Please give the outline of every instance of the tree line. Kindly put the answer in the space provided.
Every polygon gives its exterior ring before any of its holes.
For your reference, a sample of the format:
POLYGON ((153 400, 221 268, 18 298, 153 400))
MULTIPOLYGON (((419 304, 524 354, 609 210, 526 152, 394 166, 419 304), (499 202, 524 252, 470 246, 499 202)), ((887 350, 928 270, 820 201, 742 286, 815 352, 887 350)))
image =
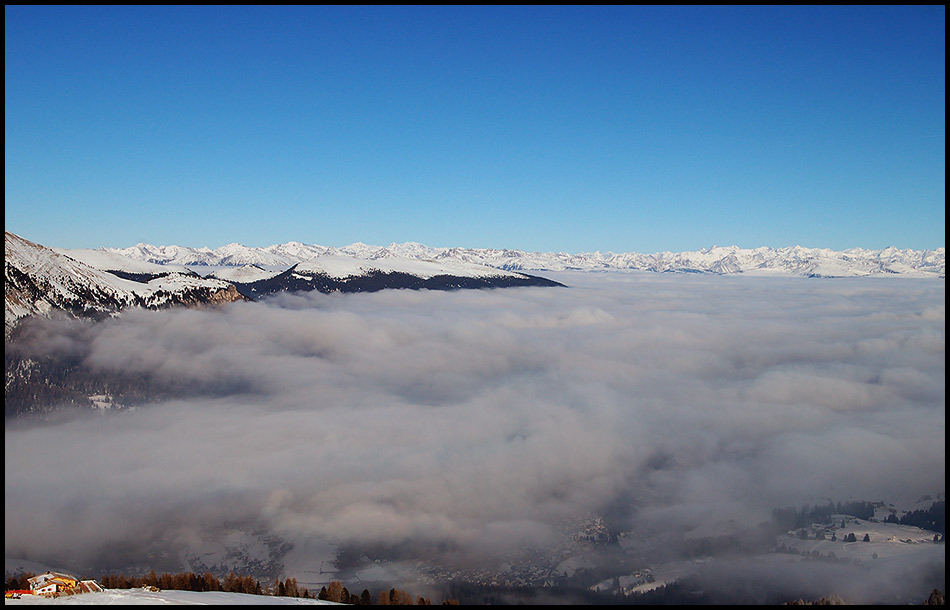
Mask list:
POLYGON ((832 502, 829 500, 828 504, 812 506, 806 503, 799 512, 795 507, 779 508, 774 508, 772 512, 772 522, 780 526, 784 529, 797 529, 813 523, 821 523, 828 522, 833 514, 851 515, 859 519, 870 520, 874 514, 874 505, 867 501, 832 502))
POLYGON ((898 519, 895 514, 890 514, 884 521, 888 523, 898 523, 904 525, 911 525, 939 533, 943 537, 945 534, 945 501, 941 500, 933 503, 930 508, 926 509, 910 511, 898 519))
MULTIPOLYGON (((259 595, 318 599, 351 605, 374 605, 373 598, 368 589, 364 589, 360 595, 353 594, 338 580, 332 581, 315 595, 299 584, 295 578, 277 579, 265 586, 251 576, 240 576, 231 571, 222 580, 208 571, 200 576, 193 572, 167 573, 157 574, 154 570, 144 576, 128 576, 124 574, 103 574, 98 581, 103 588, 112 589, 152 588, 170 590, 183 590, 200 592, 215 591, 259 595)), ((381 592, 375 597, 377 605, 431 605, 431 599, 420 596, 416 596, 400 589, 392 588, 381 592)), ((36 575, 30 571, 6 578, 6 590, 29 589, 28 580, 36 575)), ((441 605, 458 605, 458 600, 442 600, 441 605)))

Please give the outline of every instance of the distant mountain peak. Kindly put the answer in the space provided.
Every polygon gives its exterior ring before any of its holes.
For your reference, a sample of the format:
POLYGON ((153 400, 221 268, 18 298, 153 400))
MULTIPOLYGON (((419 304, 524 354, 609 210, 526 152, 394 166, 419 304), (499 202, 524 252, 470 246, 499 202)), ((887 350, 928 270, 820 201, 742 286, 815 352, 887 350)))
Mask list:
POLYGON ((219 266, 252 264, 277 266, 309 261, 324 255, 345 255, 370 260, 402 258, 423 261, 457 261, 511 271, 612 270, 762 275, 793 275, 819 277, 894 276, 942 277, 945 271, 945 249, 923 250, 902 250, 892 246, 879 250, 856 248, 843 251, 800 246, 742 248, 736 245, 703 247, 697 251, 644 253, 585 252, 572 254, 563 252, 530 252, 513 249, 446 247, 432 247, 416 242, 391 243, 384 247, 357 242, 341 248, 292 242, 260 248, 226 246, 212 250, 172 246, 141 245, 128 249, 103 248, 132 258, 166 264, 219 266))
POLYGON ((357 242, 343 247, 322 246, 293 241, 264 248, 241 248, 239 257, 233 248, 227 246, 213 250, 200 250, 178 246, 146 246, 124 249, 104 249, 131 257, 167 264, 233 265, 248 264, 288 266, 327 255, 346 255, 368 260, 399 258, 423 261, 444 261, 455 260, 509 271, 616 270, 762 275, 793 275, 817 277, 892 276, 942 277, 945 271, 945 249, 923 250, 902 250, 893 246, 879 250, 856 248, 843 251, 802 246, 741 248, 737 245, 705 247, 695 251, 646 254, 634 252, 584 252, 573 254, 562 252, 532 252, 510 249, 446 247, 435 248, 416 242, 392 243, 384 247, 357 242), (157 253, 164 253, 165 259, 157 261, 157 253))

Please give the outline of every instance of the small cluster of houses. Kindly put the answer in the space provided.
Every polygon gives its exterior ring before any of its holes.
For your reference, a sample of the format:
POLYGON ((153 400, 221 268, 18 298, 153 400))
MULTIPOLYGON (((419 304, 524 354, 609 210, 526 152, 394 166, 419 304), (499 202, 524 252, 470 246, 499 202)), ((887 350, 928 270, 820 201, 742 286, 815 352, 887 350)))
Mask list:
POLYGON ((61 595, 73 595, 91 592, 102 592, 102 587, 94 580, 80 580, 69 574, 49 571, 28 579, 29 590, 11 592, 18 594, 25 594, 41 595, 49 597, 57 597, 61 595))

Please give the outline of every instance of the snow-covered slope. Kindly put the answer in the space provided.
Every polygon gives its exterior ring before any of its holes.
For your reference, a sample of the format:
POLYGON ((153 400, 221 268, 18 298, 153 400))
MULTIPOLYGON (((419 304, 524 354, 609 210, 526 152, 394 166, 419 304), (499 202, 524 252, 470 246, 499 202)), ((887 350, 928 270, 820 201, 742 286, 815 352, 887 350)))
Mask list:
POLYGON ((193 305, 260 297, 282 291, 358 292, 395 288, 450 290, 454 289, 523 286, 555 286, 559 283, 458 258, 423 258, 424 247, 390 250, 357 244, 346 248, 334 249, 292 242, 267 248, 249 248, 234 243, 217 250, 141 245, 127 249, 57 249, 45 247, 6 231, 5 238, 5 294, 6 298, 5 331, 7 337, 18 320, 26 316, 60 311, 74 317, 94 317, 112 314, 128 307, 158 308, 178 304, 193 305), (204 278, 187 266, 202 269, 204 278))
POLYGON ((639 270, 661 272, 689 272, 719 274, 773 274, 830 277, 878 275, 908 275, 920 277, 939 277, 945 274, 945 249, 925 250, 902 250, 894 247, 878 250, 856 248, 842 251, 800 247, 742 249, 736 246, 706 248, 696 251, 675 253, 665 252, 651 254, 598 252, 578 254, 530 252, 507 249, 436 248, 412 242, 381 247, 357 243, 340 248, 290 242, 256 249, 233 244, 216 249, 140 244, 130 248, 106 248, 102 250, 145 261, 166 265, 289 265, 326 257, 344 255, 367 260, 396 259, 462 262, 513 271, 608 270, 639 270))
POLYGON ((72 249, 50 248, 55 252, 102 271, 119 271, 137 274, 162 275, 175 271, 186 274, 190 273, 184 265, 168 264, 160 264, 126 256, 110 251, 99 249, 72 249))
POLYGON ((339 253, 321 255, 300 263, 296 267, 297 272, 322 273, 337 279, 368 274, 373 272, 388 273, 404 273, 425 279, 441 275, 460 277, 523 277, 525 275, 464 261, 449 259, 434 260, 393 255, 365 258, 339 253))
MULTIPOLYGON (((201 278, 195 274, 157 267, 164 272, 159 275, 151 273, 138 261, 139 271, 149 277, 148 281, 136 281, 114 275, 60 252, 29 241, 9 232, 5 232, 5 331, 7 335, 21 318, 31 315, 51 315, 54 310, 73 317, 101 316, 108 315, 129 307, 159 308, 178 304, 185 305, 224 302, 242 299, 232 284, 221 280, 201 278)), ((103 262, 115 256, 102 252, 92 255, 86 254, 103 262)))
POLYGON ((24 595, 18 599, 5 599, 5 605, 123 605, 339 605, 332 602, 315 599, 254 595, 224 592, 202 592, 169 590, 151 591, 141 588, 136 589, 106 589, 100 592, 54 598, 32 595, 24 595))
POLYGON ((432 261, 390 256, 370 259, 337 253, 320 256, 294 265, 287 270, 274 276, 248 282, 236 282, 237 289, 248 298, 256 299, 280 292, 372 292, 386 289, 445 290, 540 286, 562 286, 562 284, 543 278, 518 272, 510 272, 481 265, 456 261, 432 261))
POLYGON ((222 266, 216 267, 212 273, 205 277, 210 277, 236 283, 249 283, 271 278, 283 271, 283 269, 273 270, 267 270, 256 264, 249 264, 237 267, 222 266))

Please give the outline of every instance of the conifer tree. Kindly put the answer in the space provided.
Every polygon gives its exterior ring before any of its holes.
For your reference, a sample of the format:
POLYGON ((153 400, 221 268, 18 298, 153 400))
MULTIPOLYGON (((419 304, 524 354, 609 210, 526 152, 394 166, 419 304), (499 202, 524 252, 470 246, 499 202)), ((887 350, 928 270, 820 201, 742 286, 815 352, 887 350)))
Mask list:
POLYGON ((167 573, 162 573, 158 580, 158 588, 165 590, 172 589, 174 585, 173 580, 171 574, 167 573))
POLYGON ((209 572, 205 572, 203 576, 203 589, 206 591, 221 591, 221 585, 218 579, 213 574, 209 572))
POLYGON ((935 588, 930 595, 923 605, 945 605, 945 599, 941 591, 935 588))
MULTIPOLYGON (((344 600, 343 593, 345 589, 340 580, 332 580, 327 587, 327 601, 339 603, 345 603, 344 600)), ((348 593, 346 598, 348 601, 348 593)))
POLYGON ((237 592, 237 577, 235 573, 231 570, 225 577, 223 585, 223 590, 226 592, 237 592))

